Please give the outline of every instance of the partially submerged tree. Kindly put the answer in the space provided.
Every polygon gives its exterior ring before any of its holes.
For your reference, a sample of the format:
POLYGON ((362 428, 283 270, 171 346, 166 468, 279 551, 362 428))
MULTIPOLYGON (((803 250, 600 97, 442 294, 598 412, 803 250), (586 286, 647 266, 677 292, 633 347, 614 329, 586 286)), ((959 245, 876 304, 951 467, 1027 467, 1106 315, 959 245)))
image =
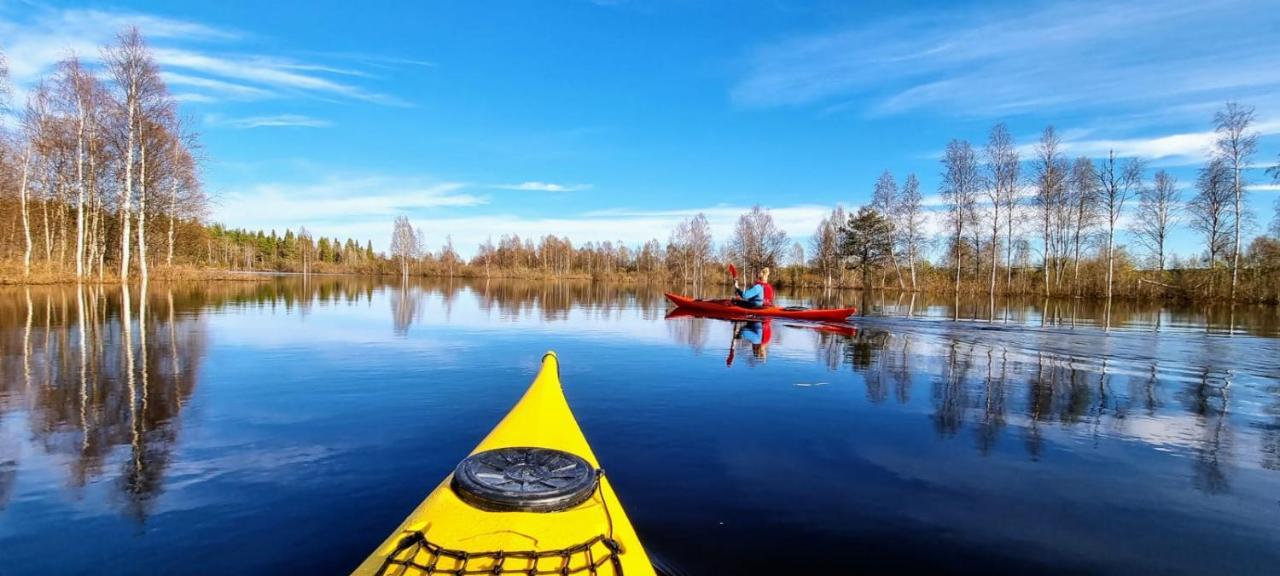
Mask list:
MULTIPOLYGON (((1016 199, 1019 180, 1020 161, 1013 138, 1002 122, 992 128, 985 151, 987 173, 985 179, 987 197, 991 206, 991 218, 990 255, 991 265, 989 285, 989 295, 994 296, 996 289, 996 276, 998 265, 998 251, 1002 214, 1011 214, 1016 199)), ((1006 245, 1012 250, 1011 231, 1006 238, 1006 245)), ((1006 258, 1006 267, 1010 266, 1007 253, 1006 258)))
POLYGON ((1254 119, 1254 108, 1234 102, 1227 102, 1223 109, 1216 113, 1214 119, 1216 136, 1215 149, 1217 156, 1231 173, 1234 205, 1233 214, 1234 238, 1232 246, 1231 300, 1235 301, 1238 281, 1238 272, 1241 250, 1242 202, 1246 183, 1243 178, 1243 172, 1248 166, 1257 147, 1258 133, 1250 129, 1254 119))
POLYGON ((906 178, 895 214, 900 232, 897 236, 899 243, 898 247, 906 257, 911 281, 911 289, 916 292, 919 288, 917 282, 916 263, 921 253, 925 237, 925 216, 917 177, 912 172, 906 178))
POLYGON ((1197 193, 1190 201, 1187 208, 1190 227, 1203 235, 1207 254, 1207 264, 1211 271, 1210 295, 1216 292, 1216 269, 1219 256, 1228 249, 1230 242, 1231 212, 1230 207, 1234 194, 1230 169, 1221 159, 1213 159, 1207 166, 1200 170, 1197 180, 1197 193))
POLYGON ((1043 250, 1042 254, 1044 295, 1049 297, 1051 272, 1050 264, 1057 256, 1055 248, 1054 235, 1064 205, 1067 164, 1060 151, 1061 142, 1052 126, 1047 126, 1036 146, 1035 171, 1033 183, 1035 190, 1034 204, 1043 242, 1043 250))
POLYGON ((406 280, 409 274, 409 265, 418 255, 419 242, 415 230, 406 216, 398 216, 395 220, 390 246, 390 255, 400 263, 402 278, 406 280))
POLYGON ((1106 254, 1107 263, 1106 286, 1106 296, 1109 300, 1112 296, 1114 271, 1114 254, 1115 232, 1125 204, 1142 186, 1142 163, 1135 158, 1130 158, 1121 165, 1117 161, 1114 151, 1110 151, 1107 158, 1099 163, 1097 178, 1099 183, 1099 197, 1103 215, 1106 219, 1107 227, 1106 254))
POLYGON ((940 187, 948 208, 948 224, 952 233, 955 264, 954 289, 959 292, 960 287, 964 234, 967 226, 975 221, 976 202, 981 183, 975 152, 967 140, 953 140, 947 146, 942 162, 944 167, 940 187))
POLYGON ((1170 175, 1164 170, 1160 170, 1154 176, 1152 186, 1142 188, 1139 194, 1139 205, 1133 230, 1134 236, 1155 258, 1159 272, 1164 273, 1166 260, 1166 246, 1170 233, 1179 220, 1178 207, 1180 200, 1176 178, 1170 175))
MULTIPOLYGON (((898 188, 891 171, 885 170, 877 180, 873 193, 872 207, 884 218, 888 227, 885 232, 885 241, 890 247, 894 246, 898 230, 894 218, 895 209, 899 203, 898 194, 898 188)), ((892 248, 887 255, 897 277, 898 286, 900 290, 905 288, 903 277, 892 248)))
POLYGON ((1079 277, 1080 255, 1082 243, 1087 241, 1097 223, 1099 198, 1097 174, 1092 161, 1086 157, 1078 157, 1072 165, 1068 185, 1072 221, 1064 224, 1070 227, 1073 252, 1072 258, 1073 272, 1072 282, 1074 295, 1081 296, 1079 277))

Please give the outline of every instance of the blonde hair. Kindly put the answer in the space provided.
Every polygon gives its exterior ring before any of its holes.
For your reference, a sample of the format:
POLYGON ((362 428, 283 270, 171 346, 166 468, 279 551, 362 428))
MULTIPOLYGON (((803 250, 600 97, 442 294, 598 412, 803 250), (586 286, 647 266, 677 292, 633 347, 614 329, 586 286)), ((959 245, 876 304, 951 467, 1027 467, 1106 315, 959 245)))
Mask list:
POLYGON ((771 271, 769 267, 762 267, 764 268, 760 269, 757 275, 760 277, 767 277, 769 276, 771 271))

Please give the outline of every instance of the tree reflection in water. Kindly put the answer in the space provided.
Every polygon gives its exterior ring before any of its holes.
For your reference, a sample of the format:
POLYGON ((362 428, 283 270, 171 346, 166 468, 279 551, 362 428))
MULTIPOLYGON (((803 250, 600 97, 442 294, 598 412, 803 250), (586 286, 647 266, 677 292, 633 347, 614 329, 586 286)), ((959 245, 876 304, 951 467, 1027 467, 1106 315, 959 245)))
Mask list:
MULTIPOLYGON (((815 332, 812 344, 822 363, 834 371, 844 365, 856 373, 870 403, 881 404, 889 397, 889 382, 893 382, 897 403, 909 403, 913 381, 931 385, 932 422, 940 438, 952 438, 972 426, 980 454, 991 454, 1005 437, 1020 435, 1025 453, 1034 460, 1042 456, 1047 442, 1062 442, 1069 438, 1090 439, 1095 446, 1105 438, 1135 439, 1157 446, 1183 446, 1192 464, 1190 474, 1195 489, 1212 494, 1231 490, 1231 473, 1239 466, 1232 408, 1233 375, 1251 374, 1250 400, 1262 403, 1263 421, 1248 421, 1258 441, 1258 467, 1280 471, 1280 386, 1265 377, 1268 362, 1235 341, 1228 343, 1213 335, 1204 345, 1159 333, 1125 332, 1047 327, 1042 330, 988 330, 979 325, 904 324, 885 318, 863 318, 854 337, 815 332)), ((1272 342, 1263 339, 1257 345, 1269 349, 1272 342)))
MULTIPOLYGON (((23 288, 21 298, 5 297, 0 305, 0 347, 7 359, 19 359, 19 363, 5 361, 0 422, 24 410, 31 443, 51 455, 68 457, 67 482, 77 491, 98 478, 116 477, 129 514, 142 521, 149 512, 149 505, 159 491, 176 441, 181 409, 194 390, 206 338, 199 303, 176 298, 170 287, 137 287, 67 286, 23 288), (16 375, 8 366, 21 366, 16 375), (120 471, 110 469, 116 461, 120 471)), ((10 492, 11 472, 18 463, 11 457, 0 466, 0 504, 10 492)))

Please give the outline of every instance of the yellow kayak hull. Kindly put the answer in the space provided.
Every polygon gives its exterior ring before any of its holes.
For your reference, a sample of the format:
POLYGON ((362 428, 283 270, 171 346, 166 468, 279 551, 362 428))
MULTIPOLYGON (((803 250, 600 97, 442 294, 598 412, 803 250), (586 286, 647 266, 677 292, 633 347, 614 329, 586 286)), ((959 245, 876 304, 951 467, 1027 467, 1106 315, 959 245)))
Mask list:
MULTIPOLYGON (((496 512, 479 509, 462 500, 452 487, 453 474, 448 475, 407 518, 356 570, 353 574, 424 574, 433 573, 560 574, 566 566, 571 574, 629 575, 655 575, 654 569, 607 477, 601 475, 593 493, 583 502, 565 510, 553 512, 496 512)), ((550 352, 544 356, 540 372, 522 398, 471 454, 508 447, 533 447, 554 449, 577 455, 599 470, 600 466, 568 406, 560 384, 557 356, 550 352)))

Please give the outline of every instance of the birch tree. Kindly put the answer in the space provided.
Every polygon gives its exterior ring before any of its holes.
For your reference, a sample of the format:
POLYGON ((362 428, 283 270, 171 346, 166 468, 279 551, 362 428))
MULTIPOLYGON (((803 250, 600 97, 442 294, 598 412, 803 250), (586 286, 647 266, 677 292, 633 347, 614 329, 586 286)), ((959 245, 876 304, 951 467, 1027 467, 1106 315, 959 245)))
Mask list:
POLYGON ((1177 209, 1180 199, 1176 178, 1170 175, 1164 170, 1160 170, 1154 175, 1152 186, 1144 188, 1139 192, 1139 205, 1133 231, 1135 238, 1155 257, 1160 274, 1165 270, 1166 254, 1166 246, 1170 233, 1179 220, 1177 209))
POLYGON ((1071 231, 1073 271, 1072 286, 1075 296, 1081 297, 1079 277, 1080 253, 1082 243, 1087 240, 1097 222, 1098 200, 1098 191, 1097 174, 1091 159, 1082 156, 1077 158, 1072 165, 1069 180, 1070 198, 1073 205, 1071 231))
POLYGON ((415 230, 406 216, 398 216, 395 220, 390 246, 390 254, 399 262, 402 274, 402 280, 407 280, 409 272, 409 263, 416 257, 418 246, 415 230))
POLYGON ((895 218, 898 222, 900 233, 898 237, 900 247, 907 260, 912 291, 918 291, 916 264, 925 238, 925 215, 918 180, 913 172, 906 177, 898 205, 895 209, 895 218))
POLYGON ((898 203, 898 188, 891 171, 885 170, 877 180, 873 191, 872 208, 878 212, 884 219, 886 225, 884 231, 885 236, 883 244, 890 247, 890 249, 887 256, 895 272, 899 290, 905 289, 904 280, 892 247, 896 245, 897 227, 893 217, 894 210, 898 203))
POLYGON ((846 219, 846 214, 842 207, 837 206, 829 216, 820 221, 811 239, 811 245, 813 257, 813 263, 818 273, 823 279, 824 287, 830 288, 833 281, 833 274, 840 265, 840 229, 846 219))
POLYGON ((766 267, 777 267, 789 243, 785 231, 778 228, 768 210, 756 205, 747 213, 740 216, 735 227, 735 232, 729 244, 730 250, 734 257, 741 260, 748 275, 753 274, 766 267))
POLYGON ((1219 257, 1230 245, 1231 212, 1230 207, 1234 194, 1231 170, 1221 158, 1215 158, 1199 172, 1197 180, 1197 192, 1188 204, 1189 226, 1203 235, 1211 274, 1210 294, 1216 293, 1216 265, 1219 257))
POLYGON ((968 140, 952 140, 948 143, 942 162, 944 167, 940 189, 948 207, 948 222, 953 234, 955 265, 955 290, 959 292, 960 286, 964 235, 966 225, 973 222, 975 218, 977 196, 979 192, 981 179, 974 151, 968 140))
POLYGON ((1048 125, 1044 130, 1040 139, 1036 146, 1036 161, 1034 182, 1035 190, 1035 205, 1043 242, 1043 250, 1044 296, 1050 296, 1051 263, 1056 256, 1054 252, 1053 235, 1063 196, 1067 167, 1060 151, 1061 143, 1053 127, 1048 125))
POLYGON ((57 81, 60 104, 75 118, 76 130, 75 161, 75 176, 77 197, 75 202, 76 220, 75 245, 75 272, 77 280, 83 279, 85 272, 85 208, 87 191, 85 166, 86 156, 86 137, 88 130, 88 124, 95 115, 90 109, 94 92, 92 85, 93 77, 83 69, 78 58, 73 56, 59 64, 59 77, 57 81))
POLYGON ((1142 164, 1137 158, 1130 158, 1121 165, 1117 161, 1113 149, 1104 160, 1100 161, 1097 176, 1099 184, 1099 196, 1103 213, 1107 220, 1108 231, 1106 246, 1107 267, 1106 284, 1106 298, 1111 299, 1113 289, 1115 232, 1125 204, 1142 186, 1142 164))
POLYGON ((123 282, 128 280, 130 265, 130 244, 134 179, 135 144, 138 137, 138 119, 143 96, 144 83, 150 58, 145 44, 137 28, 131 27, 118 35, 117 45, 103 51, 103 58, 119 92, 117 106, 123 110, 126 139, 123 156, 124 172, 124 186, 120 189, 119 214, 121 221, 120 250, 120 277, 123 282))
MULTIPOLYGON (((984 153, 986 158, 987 173, 985 181, 988 200, 991 204, 991 218, 990 255, 991 265, 989 285, 989 295, 995 295, 998 263, 998 251, 1002 209, 1011 212, 1016 198, 1019 179, 1020 161, 1014 144, 1014 140, 1004 124, 1000 123, 992 128, 984 153)), ((1006 239, 1006 244, 1011 246, 1011 233, 1006 239)), ((1010 262, 1006 257, 1006 267, 1010 262)))
POLYGON ((1243 170, 1247 168, 1257 147, 1258 133, 1250 129, 1254 119, 1254 107, 1244 106, 1236 102, 1227 102, 1223 109, 1217 112, 1214 119, 1216 136, 1215 149, 1217 155, 1231 172, 1234 205, 1233 214, 1234 237, 1232 251, 1231 300, 1235 302, 1238 280, 1238 272, 1241 249, 1242 202, 1246 183, 1243 178, 1243 170))

